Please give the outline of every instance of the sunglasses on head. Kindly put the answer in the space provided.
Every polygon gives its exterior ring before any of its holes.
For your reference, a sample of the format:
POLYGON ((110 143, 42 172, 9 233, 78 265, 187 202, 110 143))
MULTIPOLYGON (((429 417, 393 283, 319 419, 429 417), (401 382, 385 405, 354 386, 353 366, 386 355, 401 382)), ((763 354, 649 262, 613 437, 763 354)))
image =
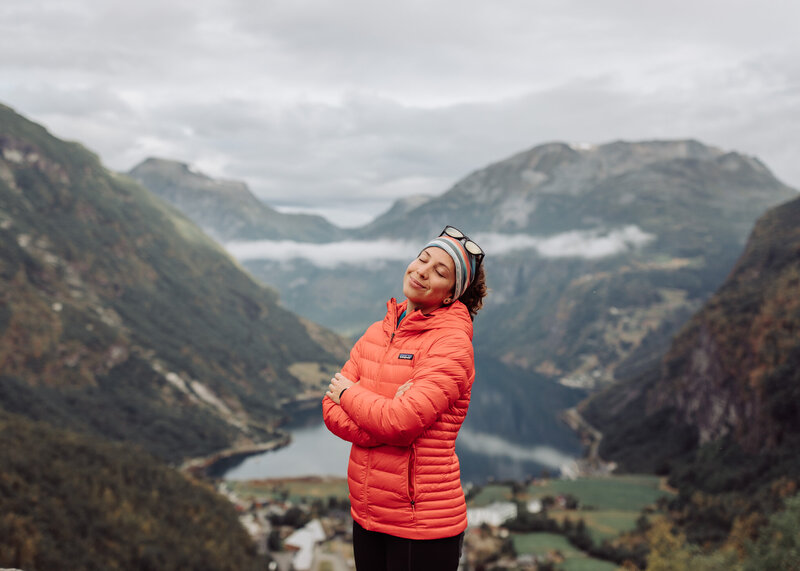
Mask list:
POLYGON ((485 254, 478 244, 473 241, 457 228, 447 225, 439 236, 448 236, 461 242, 468 253, 476 257, 476 263, 480 264, 485 254))

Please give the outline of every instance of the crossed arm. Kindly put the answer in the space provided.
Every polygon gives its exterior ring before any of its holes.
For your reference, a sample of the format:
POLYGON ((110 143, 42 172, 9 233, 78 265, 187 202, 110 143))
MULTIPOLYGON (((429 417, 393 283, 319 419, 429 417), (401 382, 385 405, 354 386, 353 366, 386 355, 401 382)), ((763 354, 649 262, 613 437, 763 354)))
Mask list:
POLYGON ((407 446, 453 404, 462 392, 467 382, 472 361, 472 349, 468 338, 456 335, 436 341, 435 348, 417 366, 411 379, 399 387, 393 398, 384 397, 363 387, 357 382, 360 377, 358 366, 358 344, 353 349, 350 359, 342 370, 331 381, 328 392, 323 400, 323 414, 326 425, 337 436, 360 446, 372 447, 384 444, 399 446, 407 446))

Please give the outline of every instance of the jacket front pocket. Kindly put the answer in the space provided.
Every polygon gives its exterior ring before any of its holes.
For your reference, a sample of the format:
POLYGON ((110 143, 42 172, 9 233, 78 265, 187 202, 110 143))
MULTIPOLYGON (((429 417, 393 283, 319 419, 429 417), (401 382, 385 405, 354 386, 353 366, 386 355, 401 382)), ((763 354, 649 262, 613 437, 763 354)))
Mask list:
POLYGON ((408 467, 407 493, 411 507, 415 506, 416 492, 416 462, 415 447, 411 445, 409 454, 408 467))

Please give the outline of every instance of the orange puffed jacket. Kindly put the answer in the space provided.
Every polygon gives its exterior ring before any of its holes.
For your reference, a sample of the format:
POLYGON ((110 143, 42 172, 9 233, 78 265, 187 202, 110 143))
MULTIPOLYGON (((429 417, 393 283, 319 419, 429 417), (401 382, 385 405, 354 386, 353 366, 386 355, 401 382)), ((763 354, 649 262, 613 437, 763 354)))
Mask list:
POLYGON ((366 529, 409 539, 437 539, 459 535, 467 526, 466 503, 461 485, 459 463, 455 451, 456 436, 466 415, 475 373, 472 340, 472 322, 466 306, 458 301, 425 315, 420 311, 411 312, 397 326, 397 319, 408 303, 390 299, 385 320, 373 323, 354 346, 341 374, 357 383, 344 391, 339 406, 327 397, 322 400, 324 421, 331 432, 352 443, 348 469, 348 481, 352 518, 366 529), (414 383, 405 393, 395 399, 396 388, 410 380, 414 383))

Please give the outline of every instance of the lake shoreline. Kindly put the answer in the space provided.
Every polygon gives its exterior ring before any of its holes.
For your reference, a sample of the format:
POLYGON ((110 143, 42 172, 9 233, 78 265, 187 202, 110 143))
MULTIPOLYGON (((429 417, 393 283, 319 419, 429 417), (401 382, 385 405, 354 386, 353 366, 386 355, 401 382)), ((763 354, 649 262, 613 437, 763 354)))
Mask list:
POLYGON ((203 457, 193 458, 185 461, 180 467, 180 471, 198 477, 210 479, 217 479, 232 467, 239 464, 248 457, 281 449, 291 444, 292 438, 290 433, 278 430, 276 437, 268 441, 244 446, 228 448, 203 457))
MULTIPOLYGON (((182 463, 179 470, 197 477, 209 479, 223 479, 225 473, 249 457, 268 452, 273 452, 286 447, 292 443, 291 433, 281 429, 274 429, 275 437, 267 441, 223 449, 202 457, 190 458, 182 463)), ((311 396, 303 395, 297 398, 285 401, 282 406, 286 408, 288 419, 282 425, 291 425, 296 416, 301 416, 321 405, 322 396, 316 395, 311 396)))

